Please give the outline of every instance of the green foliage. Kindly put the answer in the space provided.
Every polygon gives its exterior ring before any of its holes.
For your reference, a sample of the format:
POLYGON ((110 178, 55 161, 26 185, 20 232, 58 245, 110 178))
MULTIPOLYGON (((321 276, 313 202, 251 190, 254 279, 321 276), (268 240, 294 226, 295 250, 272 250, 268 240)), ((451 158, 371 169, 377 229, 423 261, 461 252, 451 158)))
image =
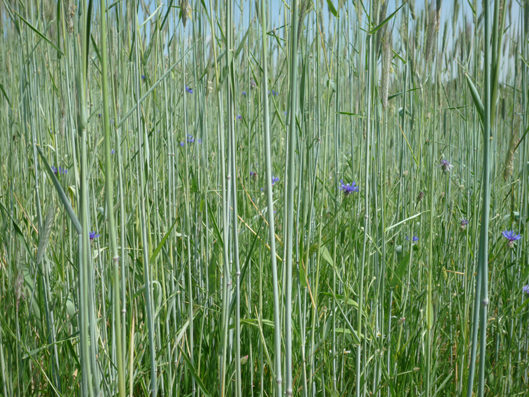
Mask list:
POLYGON ((421 2, 340 1, 285 3, 214 1, 118 2, 2 2, 0 13, 0 297, 4 311, 0 321, 0 396, 222 395, 238 397, 291 394, 302 396, 380 395, 457 396, 483 388, 489 396, 527 394, 529 298, 521 289, 529 283, 528 209, 527 32, 519 29, 528 4, 498 2, 490 7, 490 63, 484 68, 484 16, 474 2, 448 19, 435 1, 427 11, 421 2), (387 59, 387 107, 382 107, 383 53, 387 59), (512 245, 500 234, 508 229, 522 234, 512 245), (487 280, 488 312, 481 308, 482 289, 487 280), (469 370, 473 348, 483 342, 475 355, 475 379, 469 370), (394 35, 382 52, 381 34, 394 35), (485 335, 472 331, 480 323, 485 335))

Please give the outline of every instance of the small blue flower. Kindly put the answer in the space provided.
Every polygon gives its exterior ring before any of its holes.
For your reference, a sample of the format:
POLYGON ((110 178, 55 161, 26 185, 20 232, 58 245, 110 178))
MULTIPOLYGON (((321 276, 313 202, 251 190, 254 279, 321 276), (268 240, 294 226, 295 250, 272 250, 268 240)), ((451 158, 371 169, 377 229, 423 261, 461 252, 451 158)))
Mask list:
POLYGON ((529 294, 529 285, 525 285, 522 289, 523 293, 527 294, 528 296, 529 294))
POLYGON ((284 111, 284 112, 285 117, 288 113, 287 111, 284 111))
POLYGON ((145 75, 143 75, 141 76, 142 80, 145 80, 145 75))
POLYGON ((194 138, 191 134, 188 134, 187 137, 187 142, 190 143, 194 143, 195 139, 194 138))
POLYGON ((184 147, 184 142, 180 142, 180 146, 183 147, 184 147))
POLYGON ((513 248, 514 244, 514 242, 521 239, 521 235, 517 234, 513 231, 508 231, 506 230, 502 232, 502 234, 508 241, 509 248, 513 248))
POLYGON ((187 86, 186 87, 185 89, 187 93, 192 94, 193 94, 193 92, 192 88, 191 88, 187 86))
POLYGON ((242 118, 242 115, 238 115, 235 117, 239 120, 243 119, 242 118))
POLYGON ((460 223, 460 230, 462 231, 466 230, 467 224, 468 226, 469 221, 463 218, 460 223))
POLYGON ((503 231, 502 233, 504 237, 510 241, 514 241, 519 240, 521 239, 521 235, 517 234, 513 231, 503 231))
POLYGON ((114 154, 114 149, 112 149, 111 152, 111 154, 114 154))
POLYGON ((60 166, 57 169, 55 166, 51 166, 51 168, 54 174, 65 174, 67 173, 67 169, 60 166))
POLYGON ((199 138, 197 142, 199 143, 197 144, 199 144, 203 143, 202 142, 201 138, 200 140, 199 138))
POLYGON ((246 91, 242 91, 242 95, 245 96, 247 95, 246 91))
POLYGON ((278 177, 272 176, 272 185, 273 185, 277 182, 279 182, 280 178, 278 177))
POLYGON ((359 190, 358 185, 357 187, 356 182, 353 181, 352 184, 344 184, 343 179, 339 182, 341 182, 341 187, 340 185, 339 190, 343 190, 346 196, 354 192, 358 192, 359 190))
POLYGON ((100 237, 102 235, 100 234, 96 234, 96 232, 95 231, 91 231, 89 234, 90 238, 91 241, 95 239, 100 237))
POLYGON ((420 240, 419 239, 417 236, 413 236, 412 238, 412 242, 416 242, 420 240))

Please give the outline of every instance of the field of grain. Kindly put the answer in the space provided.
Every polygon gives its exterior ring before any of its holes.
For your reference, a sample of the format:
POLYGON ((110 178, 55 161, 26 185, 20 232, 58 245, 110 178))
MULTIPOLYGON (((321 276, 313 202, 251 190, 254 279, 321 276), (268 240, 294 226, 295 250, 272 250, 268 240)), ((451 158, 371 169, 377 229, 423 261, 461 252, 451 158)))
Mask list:
POLYGON ((529 194, 528 82, 529 70, 529 0, 254 0, 1 0, 0 5, 0 349, 0 397, 53 396, 236 396, 363 396, 529 396, 529 194))

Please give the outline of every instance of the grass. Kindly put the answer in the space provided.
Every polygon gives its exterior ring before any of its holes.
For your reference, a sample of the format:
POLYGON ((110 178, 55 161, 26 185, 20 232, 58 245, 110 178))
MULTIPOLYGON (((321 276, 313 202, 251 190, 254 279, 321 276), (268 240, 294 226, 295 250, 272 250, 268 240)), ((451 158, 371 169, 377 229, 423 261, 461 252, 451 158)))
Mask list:
POLYGON ((0 3, 0 295, 5 314, 0 317, 0 396, 190 396, 394 396, 529 395, 528 295, 521 289, 529 283, 528 219, 527 96, 529 28, 527 3, 466 4, 361 2, 168 2, 37 2, 25 1, 0 3), (521 238, 511 243, 501 233, 513 229, 521 238))

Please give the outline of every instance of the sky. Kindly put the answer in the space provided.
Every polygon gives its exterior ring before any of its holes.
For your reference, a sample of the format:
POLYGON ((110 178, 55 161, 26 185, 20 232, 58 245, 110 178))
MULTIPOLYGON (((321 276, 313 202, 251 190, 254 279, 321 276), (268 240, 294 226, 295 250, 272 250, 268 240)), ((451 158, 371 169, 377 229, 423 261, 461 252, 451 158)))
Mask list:
MULTIPOLYGON (((240 39, 246 31, 250 18, 250 8, 257 0, 234 0, 234 23, 238 30, 235 36, 240 39)), ((289 6, 293 0, 267 0, 270 11, 270 18, 269 25, 272 29, 276 28, 280 29, 285 23, 285 11, 290 15, 289 6)), ((457 38, 452 31, 451 22, 454 9, 455 0, 443 0, 441 9, 440 38, 443 34, 445 20, 449 29, 448 36, 448 47, 457 38)), ((505 25, 507 35, 512 34, 519 26, 520 6, 516 0, 512 0, 512 21, 507 19, 505 25)), ((459 27, 463 24, 464 18, 472 23, 472 10, 470 4, 473 0, 458 0, 462 11, 458 19, 459 27)), ((335 18, 329 11, 327 2, 331 1, 336 8, 340 0, 323 0, 324 7, 323 12, 324 25, 328 27, 335 18)), ((415 12, 418 16, 432 0, 416 0, 415 5, 415 12)), ((402 4, 402 0, 389 0, 387 12, 388 16, 395 11, 398 5, 402 4)), ((512 60, 504 60, 503 77, 507 76, 513 65, 512 60)), ((201 7, 201 1, 209 5, 210 0, 188 0, 194 8, 201 7)), ((152 0, 149 5, 149 10, 151 14, 160 4, 160 0, 152 0)), ((167 13, 167 5, 172 0, 163 0, 163 6, 157 11, 163 15, 167 13)), ((140 7, 140 11, 138 17, 140 24, 147 18, 140 7)), ((401 10, 388 26, 394 23, 400 24, 401 10)), ((478 16, 481 12, 482 2, 487 0, 478 0, 478 16)), ((347 0, 350 5, 361 0, 347 0)), ((365 6, 368 7, 369 0, 364 0, 365 6)), ((172 20, 170 26, 171 30, 175 27, 172 20)), ((278 36, 282 38, 283 34, 279 29, 278 36)), ((177 5, 180 1, 174 0, 173 4, 177 5)), ((343 7, 340 11, 340 15, 344 15, 343 7)), ((149 22, 145 26, 149 32, 149 22)), ((398 41, 394 41, 394 46, 398 45, 398 41)), ((192 32, 188 27, 187 32, 192 32)), ((150 20, 155 20, 157 16, 150 20)))

